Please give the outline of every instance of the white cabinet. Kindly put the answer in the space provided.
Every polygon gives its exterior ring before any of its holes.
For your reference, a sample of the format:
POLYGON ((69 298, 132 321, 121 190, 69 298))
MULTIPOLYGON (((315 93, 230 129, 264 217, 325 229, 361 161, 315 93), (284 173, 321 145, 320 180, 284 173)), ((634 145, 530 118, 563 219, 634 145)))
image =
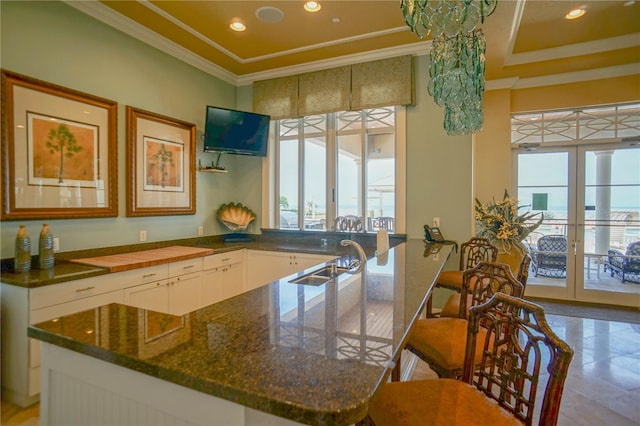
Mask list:
POLYGON ((304 269, 335 259, 335 256, 294 253, 273 252, 267 251, 247 250, 247 290, 253 289, 304 269))
MULTIPOLYGON (((153 280, 149 282, 132 286, 127 286, 124 290, 124 304, 150 310, 177 315, 182 315, 197 309, 202 306, 202 273, 203 261, 201 257, 172 263, 163 266, 167 268, 168 278, 153 280)), ((134 282, 144 281, 149 278, 163 277, 163 273, 157 271, 153 274, 145 269, 137 270, 137 277, 134 282)))
POLYGON ((245 291, 245 249, 231 252, 214 255, 206 256, 204 260, 203 297, 203 307, 237 295, 245 291))

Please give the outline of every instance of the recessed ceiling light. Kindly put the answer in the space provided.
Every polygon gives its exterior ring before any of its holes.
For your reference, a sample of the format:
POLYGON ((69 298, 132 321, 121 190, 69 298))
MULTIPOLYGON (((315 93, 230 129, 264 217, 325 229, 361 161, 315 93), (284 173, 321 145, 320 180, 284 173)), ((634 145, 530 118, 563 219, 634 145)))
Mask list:
POLYGON ((337 17, 333 17, 335 18, 332 18, 332 22, 335 23, 336 23, 336 24, 341 22, 341 18, 337 17))
POLYGON ((234 21, 229 26, 232 30, 240 32, 246 30, 246 27, 242 22, 238 21, 234 21))
POLYGON ((581 17, 586 13, 585 9, 581 8, 577 8, 570 11, 565 15, 565 19, 571 20, 576 19, 581 17))
POLYGON ((315 1, 307 1, 304 6, 304 9, 309 12, 316 12, 320 10, 321 8, 321 6, 319 2, 315 1))

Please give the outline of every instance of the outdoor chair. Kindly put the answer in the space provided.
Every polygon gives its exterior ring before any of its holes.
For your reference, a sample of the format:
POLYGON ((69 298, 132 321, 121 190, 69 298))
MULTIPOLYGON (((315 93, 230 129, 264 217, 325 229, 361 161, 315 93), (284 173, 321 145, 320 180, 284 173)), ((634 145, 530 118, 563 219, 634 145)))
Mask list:
POLYGON ((395 220, 393 217, 384 217, 376 217, 375 218, 371 217, 368 218, 368 228, 372 231, 385 230, 389 232, 394 232, 394 228, 395 220))
POLYGON ((497 292, 488 302, 471 308, 466 338, 464 373, 461 380, 439 379, 383 383, 369 402, 368 416, 359 424, 380 426, 427 425, 532 425, 536 417, 538 425, 553 426, 557 423, 565 381, 574 351, 553 332, 546 320, 543 307, 518 298, 497 292))
POLYGON ((545 235, 538 240, 536 247, 532 251, 532 268, 535 276, 542 276, 556 278, 566 277, 567 255, 567 250, 568 244, 567 237, 563 235, 545 235))
POLYGON ((626 281, 640 282, 640 241, 636 241, 628 245, 625 253, 615 249, 608 250, 608 255, 604 267, 605 272, 609 269, 612 278, 615 275, 619 276, 623 283, 626 281))
POLYGON ((365 232, 364 227, 361 218, 357 216, 353 215, 347 215, 343 216, 339 216, 335 218, 333 230, 340 232, 365 232))

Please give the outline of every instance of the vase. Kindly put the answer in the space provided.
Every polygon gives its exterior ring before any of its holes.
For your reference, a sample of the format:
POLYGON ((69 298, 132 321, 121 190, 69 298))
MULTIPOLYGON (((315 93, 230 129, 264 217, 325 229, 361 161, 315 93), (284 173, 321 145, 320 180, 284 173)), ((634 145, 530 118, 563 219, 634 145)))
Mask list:
POLYGON ((53 243, 53 236, 50 232, 48 225, 44 223, 39 237, 39 267, 43 270, 47 270, 53 268, 55 262, 54 258, 53 243))
POLYGON ((521 243, 517 245, 506 246, 503 241, 495 240, 490 242, 498 248, 497 262, 504 263, 509 266, 513 275, 517 278, 519 274, 520 265, 527 250, 525 245, 521 243))
POLYGON ((25 226, 23 225, 19 225, 19 231, 16 237, 14 259, 14 269, 16 273, 25 272, 29 272, 31 268, 31 242, 25 226))

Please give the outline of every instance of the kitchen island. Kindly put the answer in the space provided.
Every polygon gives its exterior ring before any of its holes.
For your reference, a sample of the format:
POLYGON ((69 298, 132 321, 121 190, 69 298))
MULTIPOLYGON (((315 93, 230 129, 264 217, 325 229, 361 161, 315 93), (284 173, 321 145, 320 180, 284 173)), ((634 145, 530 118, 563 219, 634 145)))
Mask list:
POLYGON ((420 240, 410 240, 368 261, 363 271, 356 273, 346 272, 320 285, 296 284, 289 282, 310 271, 301 272, 182 316, 175 316, 118 304, 111 304, 29 327, 29 336, 43 341, 42 359, 41 424, 87 424, 91 423, 132 424, 352 424, 366 416, 369 400, 379 385, 387 379, 406 340, 410 328, 450 253, 450 246, 444 246, 435 254, 420 240))

